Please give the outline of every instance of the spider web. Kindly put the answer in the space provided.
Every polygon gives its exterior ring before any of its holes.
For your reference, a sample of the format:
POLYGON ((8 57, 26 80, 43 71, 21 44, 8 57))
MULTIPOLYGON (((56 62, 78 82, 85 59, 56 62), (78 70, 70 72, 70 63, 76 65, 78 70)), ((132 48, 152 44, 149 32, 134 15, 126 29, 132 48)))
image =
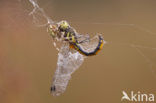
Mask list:
MULTIPOLYGON (((136 43, 130 43, 120 42, 106 41, 107 43, 107 45, 113 45, 124 46, 129 47, 135 50, 139 55, 143 57, 146 62, 148 63, 150 70, 155 78, 156 78, 155 71, 155 62, 143 51, 150 50, 155 52, 156 51, 156 47, 146 46, 136 43)), ((51 18, 47 16, 43 9, 38 5, 37 0, 29 0, 33 7, 33 10, 28 14, 33 17, 33 21, 36 26, 45 27, 50 24, 53 24, 54 22, 51 18), (44 20, 44 24, 43 22, 44 20)), ((154 37, 155 39, 156 34, 156 33, 155 33, 150 30, 140 26, 136 24, 130 24, 124 23, 126 24, 118 23, 110 23, 94 22, 89 23, 85 22, 73 22, 71 23, 82 24, 101 25, 105 25, 110 26, 108 25, 119 26, 124 26, 136 29, 137 30, 141 31, 145 33, 147 34, 145 35, 150 35, 154 37)), ((54 43, 55 48, 56 47, 56 43, 54 43)))

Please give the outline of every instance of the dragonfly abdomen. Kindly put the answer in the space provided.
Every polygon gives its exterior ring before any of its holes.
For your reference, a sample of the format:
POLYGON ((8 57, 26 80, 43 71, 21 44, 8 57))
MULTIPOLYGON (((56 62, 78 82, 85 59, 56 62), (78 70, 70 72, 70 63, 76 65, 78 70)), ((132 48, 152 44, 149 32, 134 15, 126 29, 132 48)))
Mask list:
POLYGON ((76 43, 75 43, 70 44, 74 46, 71 46, 78 51, 80 53, 86 56, 92 56, 97 54, 102 48, 104 44, 103 38, 100 36, 99 37, 99 42, 97 46, 93 51, 89 52, 88 52, 84 50, 76 43))

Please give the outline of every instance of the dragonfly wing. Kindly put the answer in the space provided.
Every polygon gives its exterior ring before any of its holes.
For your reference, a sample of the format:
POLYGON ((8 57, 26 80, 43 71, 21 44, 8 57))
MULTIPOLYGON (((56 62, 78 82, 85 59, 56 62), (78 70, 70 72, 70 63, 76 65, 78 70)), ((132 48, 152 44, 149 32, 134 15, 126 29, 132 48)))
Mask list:
POLYGON ((58 57, 57 68, 54 75, 53 79, 53 83, 51 89, 52 93, 54 96, 58 96, 64 92, 65 91, 68 84, 69 79, 70 81, 71 75, 76 69, 78 69, 83 62, 84 61, 84 57, 78 52, 70 48, 69 49, 69 45, 62 45, 62 46, 59 52, 58 57))
MULTIPOLYGON (((78 42, 80 42, 79 46, 86 52, 88 53, 93 51, 96 50, 97 47, 100 48, 98 47, 100 42, 99 39, 100 41, 99 36, 102 40, 103 44, 107 43, 106 42, 105 40, 104 42, 102 35, 100 34, 99 34, 95 35, 95 36, 91 38, 86 36, 85 37, 81 36, 82 37, 78 39, 78 42), (86 40, 80 39, 82 38, 86 38, 86 40)), ((102 44, 102 43, 101 42, 101 44, 102 44)))

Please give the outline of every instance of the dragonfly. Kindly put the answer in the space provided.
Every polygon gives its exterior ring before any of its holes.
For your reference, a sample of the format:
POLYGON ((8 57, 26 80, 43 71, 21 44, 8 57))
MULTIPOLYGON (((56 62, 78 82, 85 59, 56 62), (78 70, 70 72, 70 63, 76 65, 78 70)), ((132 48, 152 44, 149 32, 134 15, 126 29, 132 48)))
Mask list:
POLYGON ((60 48, 57 49, 59 50, 58 57, 57 66, 52 82, 51 91, 53 96, 58 96, 65 92, 67 86, 72 74, 73 73, 80 67, 83 62, 85 57, 90 56, 96 55, 102 48, 103 46, 106 42, 103 38, 101 34, 98 34, 91 38, 89 35, 84 35, 77 33, 75 29, 71 27, 67 21, 64 20, 57 23, 50 24, 47 28, 48 33, 51 35, 54 41, 54 45, 56 48, 56 42, 61 44, 60 48))

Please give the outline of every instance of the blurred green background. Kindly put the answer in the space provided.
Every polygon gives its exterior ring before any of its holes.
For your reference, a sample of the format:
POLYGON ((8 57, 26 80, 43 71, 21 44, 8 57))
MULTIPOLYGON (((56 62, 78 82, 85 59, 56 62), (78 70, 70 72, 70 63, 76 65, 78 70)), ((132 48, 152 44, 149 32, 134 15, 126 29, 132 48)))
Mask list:
POLYGON ((45 27, 38 27, 33 24, 32 17, 28 15, 33 8, 32 7, 28 0, 0 0, 0 103, 96 103, 94 102, 103 103, 121 103, 122 91, 124 90, 128 92, 132 91, 144 93, 156 93, 156 29, 156 24, 155 20, 156 16, 156 0, 38 0, 39 5, 45 10, 46 14, 56 21, 67 20, 73 28, 74 27, 78 32, 84 34, 88 33, 92 35, 96 33, 102 33, 104 38, 109 43, 104 46, 102 51, 96 56, 88 57, 80 68, 73 74, 65 93, 59 97, 53 97, 50 93, 50 88, 53 75, 55 71, 57 60, 57 52, 52 43, 52 39, 48 34, 45 27), (131 46, 132 44, 143 46, 135 48, 131 46))

